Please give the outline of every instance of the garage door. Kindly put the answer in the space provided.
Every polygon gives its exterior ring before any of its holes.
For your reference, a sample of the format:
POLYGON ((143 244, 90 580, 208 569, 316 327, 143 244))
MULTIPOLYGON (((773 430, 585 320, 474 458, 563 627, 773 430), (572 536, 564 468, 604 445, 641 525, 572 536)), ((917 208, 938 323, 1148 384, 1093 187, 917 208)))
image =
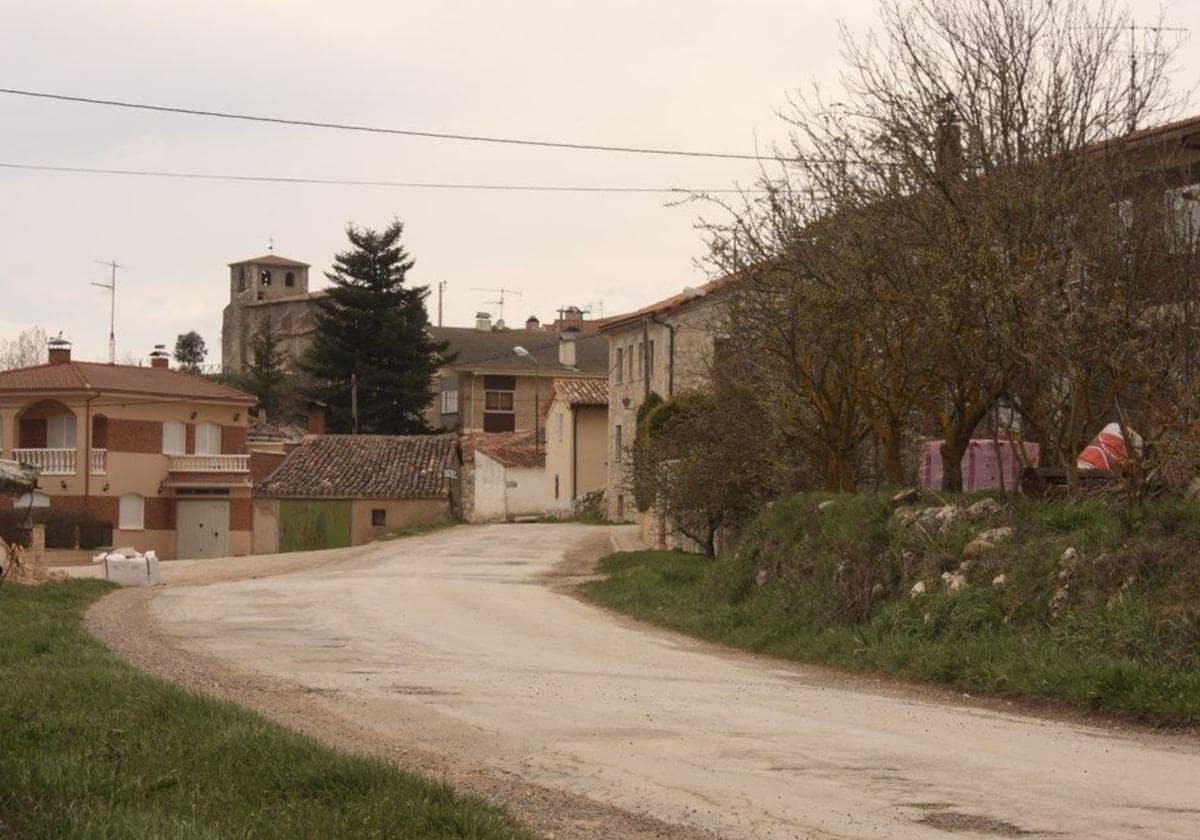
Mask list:
POLYGON ((223 557, 228 555, 229 502, 224 500, 179 500, 177 504, 176 522, 177 536, 176 556, 181 559, 223 557))
POLYGON ((284 552, 344 547, 351 545, 351 502, 347 500, 314 501, 286 499, 280 501, 279 530, 279 551, 284 552))

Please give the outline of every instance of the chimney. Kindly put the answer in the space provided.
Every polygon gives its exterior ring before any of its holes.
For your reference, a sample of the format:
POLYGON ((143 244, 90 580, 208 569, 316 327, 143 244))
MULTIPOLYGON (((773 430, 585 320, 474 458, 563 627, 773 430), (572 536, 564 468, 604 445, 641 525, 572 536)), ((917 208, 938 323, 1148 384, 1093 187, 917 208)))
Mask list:
POLYGON ((531 315, 525 323, 525 330, 538 330, 540 327, 540 320, 535 316, 531 315))
POLYGON ((576 343, 577 333, 573 331, 566 331, 560 334, 558 359, 560 364, 566 367, 575 367, 576 363, 576 343))
POLYGON ((477 312, 476 317, 476 328, 480 331, 491 331, 492 326, 490 313, 486 312, 477 312))
POLYGON ((71 343, 65 339, 60 335, 48 341, 48 361, 50 365, 55 365, 67 363, 71 361, 71 343))
POLYGON ((935 146, 935 168, 938 175, 947 180, 959 178, 962 172, 963 162, 962 137, 953 97, 948 95, 942 102, 943 109, 938 119, 934 140, 935 146))
POLYGON ((313 435, 324 435, 326 432, 326 404, 314 401, 307 404, 307 412, 306 433, 313 435))
POLYGON ((170 356, 163 344, 156 344, 153 351, 149 354, 150 362, 152 368, 161 368, 165 369, 169 367, 170 356))
POLYGON ((583 314, 582 310, 578 307, 574 306, 569 306, 563 312, 563 318, 560 327, 562 331, 577 332, 582 330, 583 314))

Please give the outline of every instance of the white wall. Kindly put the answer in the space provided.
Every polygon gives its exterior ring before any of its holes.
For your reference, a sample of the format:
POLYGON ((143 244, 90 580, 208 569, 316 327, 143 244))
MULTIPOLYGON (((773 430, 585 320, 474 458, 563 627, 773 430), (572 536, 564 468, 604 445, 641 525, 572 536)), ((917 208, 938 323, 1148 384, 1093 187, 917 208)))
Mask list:
POLYGON ((474 473, 474 506, 470 521, 477 522, 505 520, 514 516, 529 515, 539 515, 545 512, 544 479, 544 468, 507 468, 480 451, 476 451, 474 473))

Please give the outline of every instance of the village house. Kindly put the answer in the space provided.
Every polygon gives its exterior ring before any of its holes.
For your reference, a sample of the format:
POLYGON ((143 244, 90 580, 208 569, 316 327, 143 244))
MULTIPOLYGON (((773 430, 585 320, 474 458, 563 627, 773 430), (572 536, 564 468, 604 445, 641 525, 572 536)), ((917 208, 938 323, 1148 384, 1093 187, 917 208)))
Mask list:
POLYGON ((160 349, 151 354, 150 367, 72 361, 70 343, 56 338, 50 342, 48 364, 0 372, 0 456, 40 467, 39 489, 15 501, 18 506, 82 511, 112 526, 112 544, 156 551, 162 559, 244 555, 251 552, 251 482, 247 439, 248 414, 255 397, 200 377, 168 369, 168 355, 160 349))
POLYGON ((545 406, 545 495, 547 513, 571 515, 582 500, 605 489, 608 461, 608 381, 594 378, 564 377, 554 380, 545 406))
POLYGON ((627 314, 610 319, 599 330, 608 341, 608 387, 607 450, 609 454, 605 487, 605 505, 608 518, 615 521, 641 521, 632 500, 631 450, 636 434, 638 409, 652 392, 667 400, 680 391, 703 387, 708 383, 716 340, 721 330, 721 295, 729 280, 722 278, 682 292, 627 314))
POLYGON ((461 438, 462 460, 461 486, 462 490, 462 519, 472 523, 512 521, 516 519, 542 517, 546 512, 545 477, 546 451, 531 432, 496 432, 463 434, 461 438))
POLYGON ((445 521, 455 516, 457 505, 456 491, 459 462, 457 439, 454 435, 334 435, 310 434, 289 452, 276 469, 256 487, 254 502, 254 553, 270 553, 343 547, 367 543, 405 525, 445 521))

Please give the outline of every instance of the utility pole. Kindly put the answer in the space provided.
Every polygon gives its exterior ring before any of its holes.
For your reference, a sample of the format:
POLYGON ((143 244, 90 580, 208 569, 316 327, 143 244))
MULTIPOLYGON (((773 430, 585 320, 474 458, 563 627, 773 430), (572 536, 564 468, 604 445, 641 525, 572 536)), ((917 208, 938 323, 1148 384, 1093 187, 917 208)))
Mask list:
POLYGON ((107 262, 96 260, 98 264, 108 266, 111 270, 111 278, 109 283, 91 282, 92 285, 108 290, 110 294, 110 323, 109 346, 109 364, 115 364, 115 310, 116 288, 116 275, 117 269, 126 267, 117 264, 115 260, 107 262))
POLYGON ((443 302, 444 292, 446 285, 446 281, 442 280, 438 282, 438 308, 437 327, 443 327, 443 302))
POLYGON ((351 374, 351 405, 352 427, 352 434, 358 435, 358 412, 357 389, 357 378, 356 374, 351 374))

